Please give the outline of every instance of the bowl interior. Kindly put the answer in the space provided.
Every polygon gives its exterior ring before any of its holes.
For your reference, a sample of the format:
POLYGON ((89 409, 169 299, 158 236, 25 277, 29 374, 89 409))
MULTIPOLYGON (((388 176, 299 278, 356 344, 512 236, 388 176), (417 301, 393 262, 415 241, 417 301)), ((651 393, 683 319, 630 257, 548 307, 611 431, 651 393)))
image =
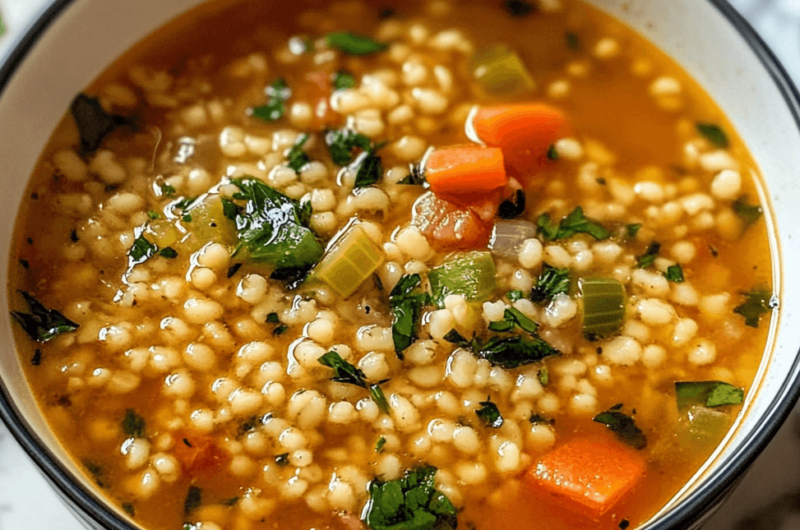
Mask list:
MULTIPOLYGON (((728 116, 760 166, 764 184, 761 201, 771 209, 765 217, 770 225, 775 285, 781 300, 780 317, 772 322, 771 337, 754 386, 746 401, 745 412, 724 442, 694 478, 646 528, 671 528, 691 517, 721 493, 725 486, 752 460, 775 431, 798 395, 800 331, 789 326, 793 316, 800 311, 800 280, 781 273, 800 269, 800 249, 791 244, 800 237, 800 225, 795 205, 800 203, 800 188, 794 184, 800 161, 800 131, 797 93, 764 46, 724 0, 637 0, 588 0, 646 36, 684 67, 713 97, 728 116)), ((0 71, 0 157, 5 167, 4 193, 0 198, 0 251, 8 256, 17 208, 39 154, 74 96, 133 44, 166 21, 199 4, 202 0, 73 0, 56 0, 48 13, 0 71)), ((7 350, 0 358, 0 413, 49 477, 73 500, 79 497, 92 504, 102 503, 54 438, 33 399, 15 353, 9 318, 0 322, 0 340, 7 350), (67 486, 70 482, 78 483, 83 493, 67 486), (48 449, 36 455, 36 445, 48 449)), ((0 310, 9 311, 6 289, 0 290, 0 310)), ((0 285, 8 284, 6 265, 0 266, 0 285)), ((105 524, 120 528, 131 528, 106 518, 105 524)))

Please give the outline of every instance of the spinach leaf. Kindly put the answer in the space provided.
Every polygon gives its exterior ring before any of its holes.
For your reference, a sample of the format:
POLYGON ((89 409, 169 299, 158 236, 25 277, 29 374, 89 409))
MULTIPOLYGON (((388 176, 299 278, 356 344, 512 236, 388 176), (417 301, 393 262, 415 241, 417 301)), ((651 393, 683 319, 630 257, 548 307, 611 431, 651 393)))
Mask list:
POLYGON ((481 407, 475 411, 478 417, 487 427, 494 428, 499 428, 503 425, 504 420, 496 404, 492 402, 490 398, 487 398, 488 401, 480 402, 481 407))
POLYGON ((198 487, 192 485, 189 489, 186 496, 184 503, 184 513, 189 514, 198 508, 199 508, 202 503, 202 489, 198 487))
POLYGON ((729 405, 737 405, 743 403, 744 399, 744 390, 722 381, 694 381, 692 382, 676 382, 675 387, 678 409, 685 410, 697 405, 711 408, 729 405))
POLYGON ((524 337, 520 335, 501 338, 496 337, 492 338, 478 349, 475 353, 478 357, 486 359, 493 365, 508 369, 538 362, 547 357, 560 354, 561 353, 539 337, 524 337))
POLYGON ((506 293, 506 297, 509 301, 514 302, 521 299, 525 297, 523 291, 519 290, 512 290, 506 293))
POLYGON ((746 227, 751 225, 758 221, 763 214, 763 209, 759 204, 754 205, 748 204, 746 196, 742 196, 735 201, 732 206, 734 212, 738 217, 742 219, 746 227))
POLYGON ((727 135, 723 128, 718 125, 710 123, 697 123, 696 126, 698 132, 715 146, 721 148, 725 148, 729 147, 730 143, 727 135))
POLYGON ((682 268, 680 264, 669 266, 664 276, 668 279, 666 280, 677 283, 681 283, 685 281, 685 279, 682 268))
POLYGON ((370 497, 364 510, 363 519, 367 526, 373 530, 453 530, 457 528, 457 511, 447 497, 435 489, 435 480, 436 468, 429 466, 423 466, 407 472, 402 478, 386 482, 376 479, 369 484, 370 497))
POLYGON ((516 308, 512 307, 507 307, 504 312, 504 319, 500 321, 491 322, 488 327, 491 331, 507 332, 511 330, 515 327, 518 327, 524 331, 534 334, 538 331, 538 324, 529 318, 516 308))
POLYGON ((265 92, 268 97, 268 102, 264 105, 256 107, 252 109, 252 116, 269 122, 273 122, 284 116, 286 111, 286 103, 291 96, 291 90, 284 79, 278 78, 265 88, 265 92))
POLYGON ((350 55, 369 55, 384 51, 388 48, 388 44, 375 41, 369 37, 345 31, 329 33, 326 37, 327 44, 331 48, 336 49, 350 55))
POLYGON ((357 148, 363 151, 369 151, 373 144, 369 138, 348 128, 337 130, 328 130, 325 134, 325 142, 328 147, 332 158, 335 163, 340 166, 348 166, 355 158, 353 151, 357 148))
POLYGON ((371 149, 366 152, 361 154, 356 161, 358 168, 354 184, 354 188, 360 188, 369 186, 379 181, 383 174, 382 160, 380 156, 375 155, 373 150, 371 149))
POLYGON ((423 306, 429 303, 429 295, 425 293, 414 293, 415 289, 421 284, 421 278, 419 274, 403 275, 389 295, 390 306, 392 313, 392 334, 396 353, 399 359, 403 359, 403 351, 418 339, 417 328, 423 306))
POLYGON ((337 90, 345 89, 354 87, 356 84, 356 80, 352 73, 342 70, 340 70, 335 73, 333 83, 334 89, 337 90))
POLYGON ((302 148, 309 138, 309 134, 302 134, 289 151, 287 155, 288 161, 288 168, 293 169, 298 176, 302 168, 311 161, 309 157, 302 148))
POLYGON ((80 92, 71 103, 70 110, 79 132, 80 140, 80 151, 82 155, 87 155, 96 151, 101 145, 106 136, 118 127, 132 123, 130 119, 121 116, 109 114, 104 110, 98 98, 90 97, 80 92))
POLYGON ((46 342, 63 333, 69 332, 78 329, 79 325, 65 317, 62 313, 54 309, 48 309, 31 294, 24 291, 19 291, 28 306, 30 313, 26 313, 19 311, 10 311, 12 317, 22 328, 31 339, 38 342, 46 342))
POLYGON ((637 268, 647 268, 653 266, 654 263, 660 251, 661 246, 660 242, 652 241, 643 255, 637 256, 637 268))
POLYGON ((771 291, 767 288, 757 288, 752 291, 742 293, 746 298, 745 302, 733 309, 733 312, 742 316, 745 318, 745 324, 750 327, 758 328, 761 316, 771 312, 773 308, 773 304, 771 303, 772 295, 771 291))
POLYGON ((121 424, 123 431, 126 435, 138 438, 144 438, 145 434, 146 424, 144 419, 132 409, 127 409, 121 424))
POLYGON ((645 434, 635 424, 634 420, 629 416, 623 413, 615 407, 611 409, 594 416, 593 421, 606 425, 621 441, 639 450, 644 449, 647 445, 647 440, 645 434))
POLYGON ((551 301, 556 295, 569 292, 570 284, 569 269, 565 269, 555 268, 548 265, 544 264, 536 284, 533 288, 530 294, 530 299, 534 302, 540 304, 551 301))
POLYGON ((369 390, 370 395, 382 412, 389 413, 389 407, 385 396, 379 384, 368 384, 366 380, 366 376, 363 371, 342 358, 338 352, 334 351, 329 351, 318 359, 319 363, 334 370, 334 374, 333 381, 345 384, 350 384, 369 390))
POLYGON ((548 214, 544 214, 537 219, 537 224, 539 231, 543 236, 546 241, 550 241, 564 239, 571 237, 579 233, 586 233, 598 240, 603 240, 610 237, 610 232, 600 224, 585 217, 580 206, 575 208, 572 212, 562 219, 558 225, 553 222, 548 214))
POLYGON ((509 198, 501 203, 498 209, 498 216, 503 219, 514 219, 523 214, 526 208, 526 196, 523 190, 517 190, 513 199, 509 198))

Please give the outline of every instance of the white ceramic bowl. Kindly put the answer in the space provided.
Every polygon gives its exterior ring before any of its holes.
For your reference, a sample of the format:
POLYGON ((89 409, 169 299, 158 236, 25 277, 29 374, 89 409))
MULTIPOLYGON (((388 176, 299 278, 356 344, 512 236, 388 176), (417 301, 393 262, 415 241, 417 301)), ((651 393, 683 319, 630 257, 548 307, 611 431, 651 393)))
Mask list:
MULTIPOLYGON (((723 0, 589 0, 596 5, 632 26, 677 60, 708 91, 727 114, 759 164, 766 185, 761 194, 770 231, 775 287, 782 301, 778 319, 773 320, 768 346, 753 388, 748 395, 743 414, 723 443, 688 485, 643 529, 686 528, 703 520, 719 502, 779 428, 800 393, 800 329, 790 323, 800 311, 800 276, 782 272, 800 270, 800 197, 800 98, 779 63, 747 23, 723 0)), ((0 197, 0 251, 8 256, 15 217, 27 180, 53 129, 74 97, 126 49, 172 18, 202 2, 198 0, 53 0, 0 67, 0 158, 3 162, 2 184, 5 191, 0 197)), ((0 359, 0 416, 75 514, 91 528, 135 529, 120 510, 104 502, 68 457, 48 429, 26 383, 13 346, 9 319, 0 319, 0 342, 7 347, 0 359)), ((9 312, 6 290, 0 290, 0 311, 9 312)), ((0 266, 0 285, 7 285, 7 270, 5 265, 0 266)))

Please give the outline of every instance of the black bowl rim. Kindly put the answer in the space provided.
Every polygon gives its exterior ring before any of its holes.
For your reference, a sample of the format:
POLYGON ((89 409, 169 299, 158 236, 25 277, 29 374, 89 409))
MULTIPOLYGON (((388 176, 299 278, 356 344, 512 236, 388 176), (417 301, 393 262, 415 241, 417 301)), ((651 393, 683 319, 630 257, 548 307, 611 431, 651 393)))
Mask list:
MULTIPOLYGON (((784 422, 800 396, 800 351, 789 372, 791 377, 785 380, 769 407, 737 451, 733 453, 715 473, 719 477, 714 483, 708 482, 693 491, 681 505, 647 527, 650 530, 675 530, 688 527, 719 501, 768 444, 784 422)), ((33 460, 47 479, 58 488, 58 493, 75 508, 79 508, 93 523, 112 530, 140 530, 117 516, 98 496, 77 484, 29 426, 17 409, 0 379, 0 416, 22 448, 33 460)), ((800 131, 800 94, 779 60, 748 22, 725 0, 706 0, 718 10, 740 34, 770 75, 800 131)), ((0 97, 18 69, 42 36, 74 0, 51 0, 24 32, 0 66, 0 97)))

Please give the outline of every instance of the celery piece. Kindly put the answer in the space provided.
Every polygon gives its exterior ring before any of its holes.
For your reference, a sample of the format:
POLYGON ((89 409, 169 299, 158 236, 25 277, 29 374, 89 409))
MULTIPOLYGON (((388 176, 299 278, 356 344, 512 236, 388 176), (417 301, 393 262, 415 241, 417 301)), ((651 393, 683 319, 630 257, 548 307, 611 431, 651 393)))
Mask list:
POLYGON ((154 242, 159 248, 164 248, 176 245, 179 241, 183 234, 181 233, 172 220, 162 218, 153 221, 149 223, 146 229, 146 233, 150 240, 154 242))
POLYGON ((535 88, 535 83, 525 66, 517 54, 505 44, 497 44, 480 49, 473 55, 471 64, 473 75, 486 92, 493 94, 509 95, 529 91, 535 88))
POLYGON ((376 271, 383 261, 383 254, 381 248, 373 242, 363 229, 357 224, 351 227, 328 251, 317 267, 314 276, 320 279, 326 283, 339 294, 346 297, 352 294, 376 271))
POLYGON ((598 337, 606 337, 618 332, 625 320, 625 293, 622 285, 618 280, 602 278, 583 278, 579 284, 583 301, 583 334, 589 338, 598 337))
POLYGON ((491 253, 483 251, 474 251, 456 257, 431 270, 427 275, 431 285, 433 303, 440 308, 444 307, 444 299, 451 294, 460 294, 469 302, 482 302, 490 298, 497 288, 496 279, 496 269, 491 253))
MULTIPOLYGON (((223 202, 219 196, 214 195, 206 197, 200 201, 196 201, 183 213, 191 215, 191 222, 185 223, 185 228, 190 231, 190 235, 186 238, 185 244, 191 252, 197 251, 208 243, 213 242, 222 244, 233 248, 238 242, 235 223, 225 216, 223 202)), ((165 246, 159 242, 159 246, 165 246)))
POLYGON ((518 257, 518 253, 520 248, 526 239, 535 238, 537 233, 537 228, 533 223, 523 220, 506 220, 496 222, 494 227, 489 245, 494 255, 503 258, 516 261, 518 257))
POLYGON ((728 413, 700 406, 693 406, 680 416, 677 432, 677 439, 682 446, 699 451, 703 451, 718 444, 728 430, 733 420, 732 416, 728 413))

